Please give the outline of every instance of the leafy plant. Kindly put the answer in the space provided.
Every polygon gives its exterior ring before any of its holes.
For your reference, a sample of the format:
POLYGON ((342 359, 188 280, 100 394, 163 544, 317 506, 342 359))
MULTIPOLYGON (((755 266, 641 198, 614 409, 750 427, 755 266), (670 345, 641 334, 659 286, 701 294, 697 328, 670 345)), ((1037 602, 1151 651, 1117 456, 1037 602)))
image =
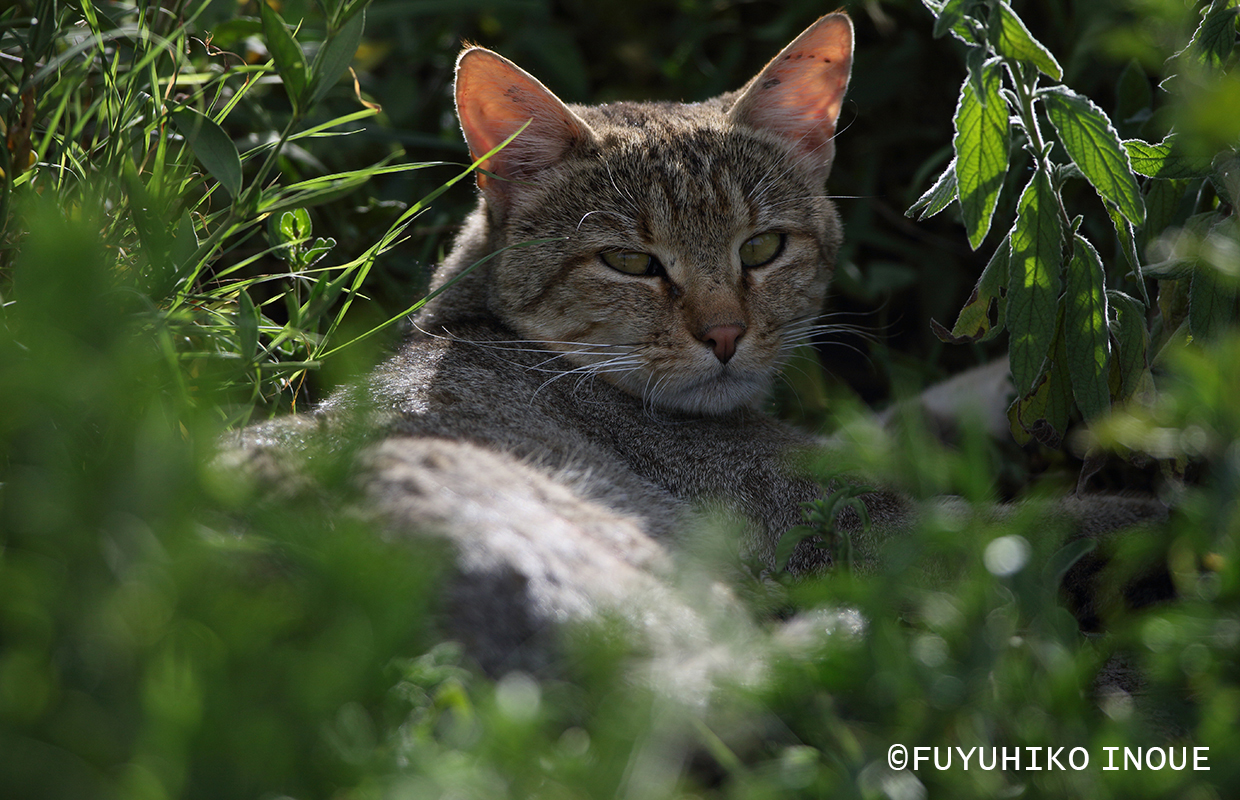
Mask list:
POLYGON ((1 257, 7 267, 19 253, 25 230, 12 211, 36 193, 55 192, 68 218, 100 212, 116 288, 128 287, 141 301, 132 313, 160 343, 168 361, 182 365, 169 389, 193 405, 204 398, 229 421, 243 421, 281 395, 293 404, 306 370, 318 367, 325 354, 341 348, 338 335, 376 260, 391 249, 442 186, 422 202, 410 204, 361 253, 339 253, 331 238, 311 238, 310 209, 348 195, 377 176, 421 170, 436 162, 394 163, 399 151, 368 165, 302 178, 289 168, 288 154, 306 142, 356 134, 380 109, 363 101, 341 117, 315 118, 322 101, 339 83, 361 41, 368 0, 323 3, 322 30, 306 27, 294 34, 276 10, 263 1, 249 31, 259 36, 271 58, 254 64, 217 48, 197 27, 212 15, 210 2, 180 2, 170 9, 144 4, 70 5, 38 0, 25 16, 12 6, 0 21, 0 34, 11 59, 2 67, 6 101, 0 109, 9 135, 0 200, 10 246, 1 257), (272 136, 241 149, 228 131, 239 108, 281 99, 271 92, 274 79, 288 106, 272 136), (311 58, 304 39, 317 37, 311 58))
MULTIPOLYGON (((1063 68, 1004 0, 923 0, 935 17, 935 36, 951 35, 967 46, 967 69, 954 118, 953 160, 908 212, 924 220, 957 201, 971 247, 979 249, 995 221, 1000 199, 1009 192, 1015 195, 1015 217, 951 330, 935 324, 937 336, 948 342, 986 341, 1008 331, 1011 374, 1019 395, 1009 414, 1017 439, 1058 446, 1075 412, 1090 422, 1151 386, 1150 364, 1170 341, 1213 338, 1236 319, 1238 258, 1236 141, 1220 149, 1170 128, 1157 142, 1122 138, 1111 118, 1096 103, 1062 83, 1063 68), (1117 237, 1124 262, 1105 265, 1093 238, 1099 235, 1117 237), (1084 180, 1096 193, 1093 209, 1075 213, 1073 183, 1084 180), (1103 233, 1083 223, 1097 210, 1105 210, 1113 229, 1103 233)), ((1167 63, 1166 85, 1177 94, 1186 83, 1203 91, 1223 84, 1234 61, 1237 10, 1234 0, 1215 0, 1206 6, 1192 42, 1167 63)), ((1155 133, 1160 124, 1148 86, 1134 69, 1125 73, 1119 90, 1127 124, 1144 119, 1143 128, 1155 133)))

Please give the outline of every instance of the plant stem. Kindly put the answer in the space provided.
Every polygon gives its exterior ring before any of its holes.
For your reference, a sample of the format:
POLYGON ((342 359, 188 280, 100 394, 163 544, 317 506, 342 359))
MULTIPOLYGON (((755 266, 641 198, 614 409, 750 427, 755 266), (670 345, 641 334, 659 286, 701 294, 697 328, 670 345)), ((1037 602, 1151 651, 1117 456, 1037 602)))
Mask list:
POLYGON ((1037 80, 1036 72, 1031 83, 1025 83, 1022 66, 1005 59, 1004 64, 1015 91, 1018 102, 1017 111, 1021 126, 1025 129, 1037 168, 1045 173, 1055 189, 1054 195, 1064 224, 1070 230, 1071 222, 1054 181, 1053 165, 1049 158, 1044 140, 1041 133, 1034 104, 1037 80))

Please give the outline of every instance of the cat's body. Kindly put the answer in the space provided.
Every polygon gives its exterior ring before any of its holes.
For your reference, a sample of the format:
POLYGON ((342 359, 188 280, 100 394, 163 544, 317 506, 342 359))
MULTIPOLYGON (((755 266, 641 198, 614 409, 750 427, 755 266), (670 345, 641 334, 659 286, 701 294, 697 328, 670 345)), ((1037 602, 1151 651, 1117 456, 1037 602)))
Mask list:
MULTIPOLYGON (((619 104, 597 107, 565 106, 538 82, 496 54, 473 47, 458 61, 457 109, 474 157, 485 159, 480 202, 434 281, 440 292, 414 320, 417 331, 360 391, 342 392, 317 411, 318 422, 296 419, 249 428, 239 439, 249 454, 270 454, 347 418, 371 440, 358 469, 369 507, 396 533, 440 532, 456 545, 460 574, 451 603, 455 629, 491 671, 545 664, 553 626, 606 609, 628 616, 681 649, 700 651, 707 623, 668 590, 674 581, 667 549, 703 507, 724 507, 746 520, 738 551, 772 567, 779 537, 802 520, 802 506, 825 491, 797 468, 816 440, 757 411, 786 354, 810 335, 828 288, 842 228, 824 187, 834 153, 835 127, 851 64, 852 28, 839 13, 816 22, 740 91, 698 104, 619 104)), ((874 528, 887 537, 911 523, 910 506, 893 493, 864 496, 874 528)), ((826 552, 802 542, 789 567, 807 573, 828 563, 826 552)), ((718 609, 732 608, 726 592, 716 587, 718 609)))

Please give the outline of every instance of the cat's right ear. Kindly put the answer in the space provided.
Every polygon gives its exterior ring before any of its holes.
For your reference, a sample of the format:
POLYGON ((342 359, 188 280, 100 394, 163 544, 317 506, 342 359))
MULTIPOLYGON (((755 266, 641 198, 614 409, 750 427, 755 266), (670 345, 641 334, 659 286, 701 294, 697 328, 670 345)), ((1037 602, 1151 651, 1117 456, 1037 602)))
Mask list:
POLYGON ((472 157, 477 161, 510 137, 528 122, 528 126, 500 151, 480 165, 482 171, 477 172, 477 182, 490 202, 505 206, 512 192, 519 190, 520 184, 560 160, 571 147, 593 139, 593 133, 587 124, 535 78, 510 61, 485 48, 471 47, 462 52, 457 62, 455 88, 457 114, 472 157))

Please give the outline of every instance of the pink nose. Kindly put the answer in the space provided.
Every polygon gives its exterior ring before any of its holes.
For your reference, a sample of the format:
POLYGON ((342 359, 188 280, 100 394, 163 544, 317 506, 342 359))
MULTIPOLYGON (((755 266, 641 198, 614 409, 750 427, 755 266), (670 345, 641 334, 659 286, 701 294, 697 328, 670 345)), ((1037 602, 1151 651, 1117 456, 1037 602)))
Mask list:
POLYGON ((727 324, 725 325, 717 325, 708 329, 700 338, 705 344, 709 345, 720 362, 727 363, 735 353, 737 341, 742 337, 746 328, 740 324, 727 324))

